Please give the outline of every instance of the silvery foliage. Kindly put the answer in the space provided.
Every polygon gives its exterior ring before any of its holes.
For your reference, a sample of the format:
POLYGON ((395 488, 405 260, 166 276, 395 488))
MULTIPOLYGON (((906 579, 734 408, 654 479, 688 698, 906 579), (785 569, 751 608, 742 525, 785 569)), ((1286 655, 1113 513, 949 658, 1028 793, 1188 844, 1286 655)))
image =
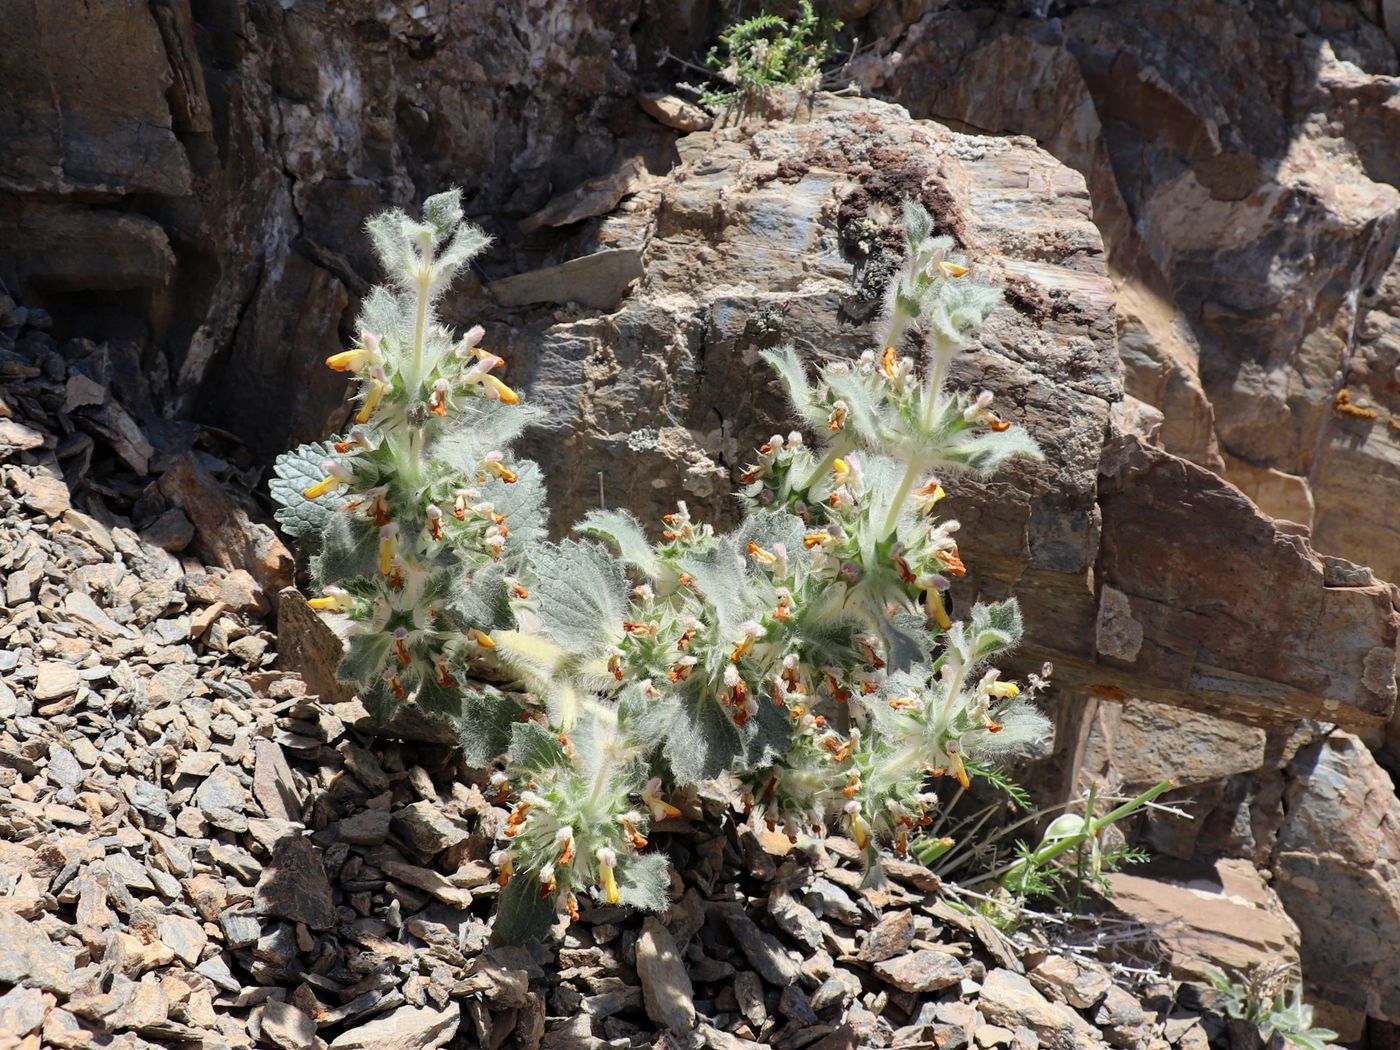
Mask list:
MULTIPOLYGON (((728 535, 692 520, 684 503, 660 522, 658 542, 626 511, 595 511, 576 526, 579 538, 539 543, 538 477, 529 464, 505 469, 500 455, 526 416, 477 372, 497 359, 476 348, 469 383, 452 371, 451 336, 430 323, 435 351, 410 368, 401 363, 424 295, 442 288, 441 275, 424 276, 425 245, 462 236, 460 229, 393 216, 370 226, 397 287, 372 294, 364 323, 384 361, 369 383, 388 383, 375 433, 349 456, 353 478, 344 485, 348 512, 332 514, 315 565, 321 583, 345 588, 365 626, 341 670, 385 710, 417 688, 419 703, 459 715, 469 761, 494 764, 499 798, 514 804, 494 857, 503 884, 495 935, 510 942, 540 936, 564 913, 576 915, 579 895, 656 910, 664 907, 669 884, 663 855, 645 851, 651 823, 680 816, 679 796, 697 782, 729 773, 743 783, 750 817, 800 838, 841 829, 864 850, 872 880, 879 877, 879 843, 905 851, 936 803, 928 778, 948 775, 966 786, 979 769, 1047 739, 1049 724, 1030 701, 1040 679, 1025 687, 1001 680, 990 662, 1019 643, 1023 624, 1015 601, 974 605, 965 620, 952 620, 944 593, 964 570, 954 538, 958 523, 937 518, 943 478, 990 474, 1009 458, 1040 456, 1028 434, 993 414, 990 395, 946 390, 949 362, 1001 297, 977 282, 920 207, 905 210, 906 258, 887 290, 879 352, 810 373, 792 349, 767 354, 809 435, 774 435, 744 472, 745 522, 728 535), (425 507, 470 484, 468 507, 503 513, 513 547, 489 547, 472 514, 435 541, 425 507), (390 502, 405 575, 399 589, 385 572, 382 533, 362 524, 367 490, 390 502), (465 691, 457 683, 484 666, 517 687, 511 694, 465 691), (446 377, 453 412, 433 418, 429 389, 446 377), (907 342, 924 346, 922 368, 898 351, 907 342), (408 627, 409 663, 397 657, 400 628, 408 627), (507 489, 532 494, 504 514, 507 489)), ((297 528, 306 514, 289 512, 284 521, 297 528)))
POLYGON ((507 464, 503 453, 534 416, 492 372, 502 361, 481 348, 479 327, 459 338, 436 319, 434 306, 456 273, 489 242, 484 232, 463 221, 459 190, 429 198, 419 222, 397 210, 382 214, 367 225, 389 283, 373 289, 363 304, 358 345, 327 360, 329 367, 354 375, 359 406, 352 431, 331 441, 304 446, 279 458, 271 486, 281 524, 311 551, 311 576, 323 593, 310 604, 351 619, 339 676, 356 687, 367 708, 382 722, 410 696, 425 710, 461 718, 469 758, 487 764, 504 751, 517 705, 494 690, 470 684, 489 647, 489 632, 515 625, 508 594, 526 548, 544 533, 543 484, 534 463, 507 464))

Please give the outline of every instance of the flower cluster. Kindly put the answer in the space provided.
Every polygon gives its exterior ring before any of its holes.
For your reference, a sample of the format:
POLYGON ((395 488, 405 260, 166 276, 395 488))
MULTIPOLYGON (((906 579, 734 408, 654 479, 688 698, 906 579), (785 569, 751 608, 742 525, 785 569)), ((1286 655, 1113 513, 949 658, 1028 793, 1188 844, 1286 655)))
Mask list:
POLYGON ((489 607, 504 606, 509 567, 518 563, 524 544, 541 532, 540 488, 534 464, 511 464, 503 454, 509 442, 531 418, 516 393, 497 376, 505 362, 483 346, 484 330, 476 325, 459 338, 435 319, 434 305, 457 271, 489 242, 484 232, 464 222, 458 190, 428 199, 420 223, 397 211, 373 219, 368 228, 392 284, 375 288, 363 306, 358 344, 327 359, 328 367, 353 377, 358 405, 351 431, 328 445, 305 446, 279 461, 272 492, 284 506, 278 517, 286 528, 317 549, 310 568, 321 591, 310 606, 345 615, 352 621, 340 677, 359 685, 366 706, 382 718, 411 696, 425 709, 461 715, 464 681, 493 645, 487 632, 501 621, 489 607))
POLYGON ((415 224, 398 215, 371 225, 398 290, 371 295, 361 345, 331 361, 362 376, 362 418, 319 480, 289 502, 289 516, 309 501, 338 499, 313 568, 328 591, 318 604, 351 613, 360 623, 342 670, 384 710, 416 691, 419 703, 458 716, 468 760, 498 767, 492 779, 511 809, 495 857, 503 888, 495 933, 507 941, 537 936, 561 915, 576 914, 580 895, 652 909, 664 906, 668 885, 664 857, 645 848, 655 822, 676 817, 675 791, 727 772, 742 782, 750 816, 797 838, 837 829, 855 839, 876 879, 881 843, 903 851, 932 818, 934 778, 948 777, 964 787, 1002 756, 1045 739, 1049 725, 1029 700, 1042 682, 1005 682, 990 661, 1018 644, 1022 623, 1015 601, 974 605, 964 620, 954 616, 947 596, 963 569, 956 521, 939 519, 945 481, 993 471, 1010 458, 1040 455, 1028 435, 993 412, 991 395, 947 389, 952 358, 998 300, 917 207, 905 208, 906 258, 889 284, 879 348, 856 361, 825 365, 813 379, 792 349, 768 354, 804 427, 762 443, 742 475, 745 522, 727 535, 693 520, 684 504, 656 524, 657 542, 625 511, 595 511, 576 526, 584 538, 539 542, 537 497, 505 505, 503 494, 536 482, 532 465, 508 465, 501 453, 524 418, 475 329, 457 342, 429 316, 444 259, 460 260, 460 208, 429 208, 450 221, 415 224), (482 662, 510 678, 522 702, 457 686, 482 662), (921 343, 922 361, 901 350, 921 343))

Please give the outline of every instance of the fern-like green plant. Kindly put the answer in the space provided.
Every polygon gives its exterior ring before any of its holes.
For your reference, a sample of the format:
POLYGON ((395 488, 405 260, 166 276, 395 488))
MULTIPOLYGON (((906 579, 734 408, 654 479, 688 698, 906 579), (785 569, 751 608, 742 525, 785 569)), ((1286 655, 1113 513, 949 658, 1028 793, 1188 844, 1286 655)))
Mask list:
POLYGON ((906 852, 938 811, 930 778, 947 777, 965 786, 1005 756, 1045 741, 1050 727, 1030 699, 1042 682, 1003 681, 992 662, 1017 646, 1023 626, 1015 601, 975 604, 964 620, 954 620, 943 595, 964 571, 956 541, 957 523, 938 517, 944 479, 990 474, 1009 458, 1040 455, 1026 433, 992 413, 990 394, 948 390, 949 361, 998 300, 916 205, 905 208, 906 259, 888 289, 880 342, 858 361, 825 365, 812 374, 790 348, 767 355, 805 428, 768 439, 743 473, 744 523, 725 535, 693 519, 684 503, 656 524, 659 540, 627 512, 595 512, 576 526, 577 538, 542 542, 537 471, 505 460, 509 441, 529 418, 491 372, 499 360, 481 348, 479 329, 459 339, 432 320, 432 304, 453 267, 484 241, 462 222, 456 196, 430 199, 423 224, 395 212, 370 224, 393 287, 371 293, 360 346, 330 361, 365 377, 360 427, 338 442, 324 480, 305 485, 304 451, 278 466, 284 524, 304 535, 320 532, 313 570, 327 593, 315 603, 356 617, 342 671, 380 715, 409 698, 459 719, 468 761, 496 766, 492 780, 511 809, 494 856, 503 886, 495 933, 503 941, 540 936, 561 914, 577 914, 581 896, 657 910, 666 904, 665 858, 647 848, 654 823, 678 816, 677 793, 704 779, 730 773, 743 782, 750 819, 801 839, 843 830, 864 850, 870 880, 879 880, 881 844, 906 852), (470 685, 479 675, 512 684, 508 693, 470 685))
POLYGON ((777 87, 814 87, 819 78, 822 64, 832 52, 831 36, 842 28, 840 20, 824 20, 817 15, 810 0, 800 0, 798 16, 791 22, 775 14, 766 13, 735 23, 719 35, 720 45, 709 52, 705 64, 724 87, 707 89, 701 96, 701 103, 714 109, 745 108, 757 97, 777 87))

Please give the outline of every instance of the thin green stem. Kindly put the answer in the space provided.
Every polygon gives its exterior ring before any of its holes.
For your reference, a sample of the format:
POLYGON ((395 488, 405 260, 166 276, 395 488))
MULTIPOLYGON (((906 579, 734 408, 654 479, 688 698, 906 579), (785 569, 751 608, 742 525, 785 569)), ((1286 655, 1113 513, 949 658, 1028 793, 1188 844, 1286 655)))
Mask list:
POLYGON ((921 464, 916 460, 911 460, 907 465, 905 471, 885 519, 876 535, 877 544, 885 541, 894 531, 897 525, 900 512, 921 472, 921 464))

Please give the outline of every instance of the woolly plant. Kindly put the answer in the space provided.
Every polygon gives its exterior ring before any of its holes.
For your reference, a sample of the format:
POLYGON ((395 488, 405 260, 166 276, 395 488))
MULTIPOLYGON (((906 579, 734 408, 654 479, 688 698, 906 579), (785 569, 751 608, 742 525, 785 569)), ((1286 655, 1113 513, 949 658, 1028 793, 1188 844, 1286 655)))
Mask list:
MULTIPOLYGON (((958 524, 938 516, 944 479, 990 474, 1010 458, 1040 456, 1028 434, 993 414, 990 395, 948 389, 950 361, 1001 297, 976 281, 921 207, 905 207, 906 258, 887 289, 878 347, 855 362, 826 364, 812 376, 791 348, 767 353, 805 429, 769 438, 741 474, 744 524, 726 535, 692 519, 684 503, 658 523, 658 542, 626 511, 594 511, 575 527, 581 538, 540 542, 537 476, 529 465, 507 466, 503 450, 527 417, 489 372, 498 359, 480 348, 477 328, 458 341, 431 320, 431 304, 445 277, 485 240, 461 222, 455 195, 431 199, 421 225, 395 213, 370 224, 395 290, 375 290, 365 308, 363 344, 345 358, 365 376, 363 419, 321 481, 303 491, 284 483, 284 523, 323 538, 312 569, 327 594, 317 604, 347 610, 358 620, 342 670, 381 715, 408 697, 458 718, 469 761, 493 765, 492 782, 512 808, 494 857, 502 886, 495 936, 513 942, 544 934, 561 914, 577 915, 579 896, 655 910, 664 907, 669 886, 665 856, 646 849, 651 822, 678 817, 678 793, 702 780, 729 774, 742 784, 748 819, 815 842, 826 831, 848 833, 864 853, 870 880, 878 880, 881 844, 904 853, 938 806, 931 778, 950 776, 963 785, 1013 752, 1043 742, 1050 729, 1025 688, 1001 678, 992 661, 1018 644, 1023 624, 1015 601, 973 605, 966 619, 953 620, 945 594, 964 569, 955 539, 958 524), (512 682, 510 694, 465 686, 475 668, 512 682), (506 489, 530 493, 506 503, 506 489)), ((278 471, 290 479, 308 455, 299 453, 278 471)))

